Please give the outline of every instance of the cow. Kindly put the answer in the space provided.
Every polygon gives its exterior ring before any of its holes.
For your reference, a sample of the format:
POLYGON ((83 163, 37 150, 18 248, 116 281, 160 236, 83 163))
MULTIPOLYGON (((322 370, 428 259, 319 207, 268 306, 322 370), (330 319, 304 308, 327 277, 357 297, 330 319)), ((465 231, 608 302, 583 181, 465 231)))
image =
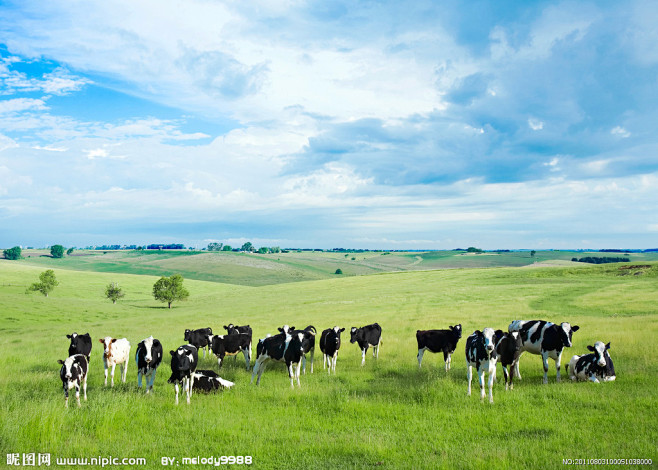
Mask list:
POLYGON ((194 345, 189 344, 180 346, 176 351, 170 350, 171 360, 171 367, 172 373, 167 382, 175 385, 175 402, 177 406, 179 402, 179 384, 183 384, 182 385, 187 397, 187 404, 189 405, 193 387, 194 378, 193 374, 196 370, 198 362, 198 350, 194 345))
POLYGON ((153 388, 157 369, 161 362, 163 355, 163 348, 159 340, 150 336, 139 343, 137 347, 135 359, 137 367, 137 372, 138 388, 142 388, 142 375, 146 380, 145 390, 147 395, 153 388))
POLYGON ((211 370, 197 370, 192 374, 193 378, 193 388, 194 390, 208 393, 209 392, 215 391, 221 388, 225 388, 229 389, 233 387, 234 383, 219 377, 218 374, 211 370))
POLYGON ((315 337, 317 332, 314 326, 310 325, 303 330, 298 330, 304 334, 303 345, 304 353, 302 361, 302 371, 305 375, 306 365, 306 356, 310 351, 311 373, 313 373, 314 354, 315 348, 315 337))
POLYGON ((580 356, 574 355, 569 364, 565 367, 570 378, 574 381, 578 380, 585 381, 589 380, 595 383, 614 381, 616 377, 613 363, 608 352, 611 343, 605 344, 599 341, 594 344, 594 346, 588 345, 587 349, 593 353, 580 356))
MULTIPOLYGON (((246 325, 240 326, 229 323, 229 325, 224 325, 223 327, 227 332, 228 335, 243 333, 248 335, 250 340, 249 349, 251 351, 252 330, 250 325, 246 325)), ((234 355, 234 363, 237 359, 237 355, 234 355)))
POLYGON ((81 407, 80 398, 80 388, 83 387, 84 396, 84 400, 87 401, 87 384, 88 362, 87 357, 83 354, 70 355, 66 360, 58 360, 58 363, 62 365, 60 372, 60 377, 62 381, 65 397, 65 407, 68 408, 69 391, 72 387, 76 389, 76 396, 78 407, 81 407))
POLYGON ((294 379, 296 379, 299 387, 300 385, 300 374, 301 362, 304 355, 304 349, 303 345, 304 337, 304 332, 292 331, 289 327, 285 326, 279 329, 281 333, 261 339, 257 345, 257 357, 252 373, 251 384, 255 376, 259 376, 255 385, 259 385, 261 377, 269 360, 285 362, 289 374, 291 386, 294 390, 294 379), (297 366, 295 371, 293 371, 293 364, 297 366))
POLYGON ((518 361, 522 352, 522 342, 520 333, 515 331, 510 333, 505 333, 500 330, 496 330, 496 336, 498 338, 496 345, 496 350, 498 357, 498 362, 501 363, 503 369, 505 382, 505 389, 513 390, 513 377, 518 366, 518 361), (508 374, 508 366, 510 366, 510 370, 508 374))
POLYGON ((211 343, 211 349, 218 359, 218 367, 222 367, 222 362, 225 356, 236 356, 241 352, 243 353, 245 360, 246 370, 250 370, 251 350, 251 336, 243 333, 236 333, 238 334, 216 335, 210 337, 211 343))
POLYGON ((450 370, 451 364, 451 356, 454 352, 458 342, 462 335, 462 326, 459 324, 455 326, 449 326, 449 329, 435 330, 417 330, 416 335, 418 346, 418 352, 417 357, 420 369, 422 362, 424 352, 428 350, 433 353, 443 352, 446 372, 450 370))
POLYGON ((92 347, 92 340, 88 332, 83 335, 79 335, 75 332, 70 335, 66 335, 67 338, 70 339, 70 344, 68 352, 70 357, 77 354, 82 354, 86 356, 88 363, 90 359, 90 354, 92 347))
POLYGON ((107 386, 108 368, 111 368, 111 386, 114 387, 114 376, 116 365, 121 363, 122 371, 121 377, 124 384, 126 381, 126 377, 131 345, 126 338, 118 339, 107 336, 108 337, 98 339, 104 346, 104 356, 103 356, 105 380, 104 385, 107 386))
POLYGON ((354 343, 357 342, 362 352, 362 367, 365 363, 365 357, 368 347, 373 347, 373 357, 378 358, 378 355, 381 343, 381 338, 382 328, 376 323, 359 328, 353 327, 351 329, 351 334, 350 343, 354 343))
POLYGON ((186 341, 190 344, 194 346, 199 350, 203 350, 203 356, 205 359, 206 353, 206 349, 208 350, 208 354, 210 354, 210 336, 213 336, 212 328, 209 327, 207 328, 198 329, 194 330, 186 329, 184 333, 184 341, 186 341))
POLYGON ((467 376, 468 384, 467 395, 471 396, 472 367, 476 367, 481 391, 481 400, 484 400, 485 394, 485 372, 489 375, 488 381, 489 397, 490 403, 493 403, 493 397, 492 390, 496 372, 497 353, 495 348, 496 338, 496 332, 491 328, 485 328, 483 331, 477 330, 467 338, 465 350, 467 366, 467 376))
POLYGON ((331 372, 335 373, 338 350, 340 349, 341 341, 340 334, 345 331, 345 328, 340 328, 338 325, 333 328, 327 329, 321 333, 320 344, 320 349, 323 354, 323 368, 328 368, 328 373, 331 374, 331 372))
MULTIPOLYGON (((542 320, 525 321, 519 320, 515 320, 509 324, 508 331, 511 332, 517 331, 521 334, 522 345, 521 352, 526 351, 537 355, 541 355, 543 360, 544 374, 543 383, 548 384, 548 359, 549 357, 555 360, 556 368, 556 381, 560 383, 560 369, 561 357, 564 347, 572 347, 572 337, 573 333, 579 330, 579 326, 572 326, 568 323, 564 322, 558 325, 542 320)), ((521 379, 519 367, 517 363, 516 372, 517 377, 521 379)))

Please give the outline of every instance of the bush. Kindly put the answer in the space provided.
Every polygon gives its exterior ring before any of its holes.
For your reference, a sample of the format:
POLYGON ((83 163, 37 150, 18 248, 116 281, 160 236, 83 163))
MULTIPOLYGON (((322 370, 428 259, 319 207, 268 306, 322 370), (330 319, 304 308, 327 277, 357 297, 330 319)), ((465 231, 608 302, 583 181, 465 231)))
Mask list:
POLYGON ((343 273, 341 269, 340 268, 336 270, 335 273, 337 275, 342 275, 343 273))
POLYGON ((50 251, 53 258, 63 258, 65 250, 64 246, 57 244, 59 245, 54 245, 52 246, 50 251))
POLYGON ((4 257, 9 260, 14 260, 21 259, 22 257, 22 251, 20 247, 19 246, 15 246, 15 247, 9 249, 5 249, 3 252, 4 257))
MULTIPOLYGON (((577 260, 579 262, 595 264, 617 263, 620 262, 628 262, 631 260, 626 257, 593 257, 584 257, 577 260)), ((572 261, 576 259, 574 258, 572 261)))

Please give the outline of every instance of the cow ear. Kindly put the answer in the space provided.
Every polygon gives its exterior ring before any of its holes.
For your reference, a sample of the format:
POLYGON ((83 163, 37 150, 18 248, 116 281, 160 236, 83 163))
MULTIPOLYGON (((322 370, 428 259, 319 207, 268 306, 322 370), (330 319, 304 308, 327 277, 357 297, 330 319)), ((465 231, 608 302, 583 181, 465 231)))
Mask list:
POLYGON ((499 339, 503 337, 504 336, 504 332, 502 330, 498 329, 499 330, 495 330, 495 337, 499 339))
POLYGON ((64 361, 60 359, 60 360, 57 361, 58 363, 63 365, 64 363, 64 361))
POLYGON ((170 355, 173 356, 175 355, 175 352, 172 350, 170 350, 170 355))
POLYGON ((593 346, 589 345, 588 344, 587 349, 590 351, 594 352, 595 350, 595 348, 593 346))
POLYGON ((345 328, 343 328, 338 331, 343 332, 345 331, 345 328))
POLYGON ((295 327, 294 326, 290 326, 289 329, 289 331, 294 331, 295 329, 295 327))
POLYGON ((610 348, 610 342, 606 344, 606 350, 609 350, 610 348))
POLYGON ((100 338, 99 341, 100 343, 104 343, 104 338, 100 338))
POLYGON ((114 338, 110 341, 113 343, 117 341, 117 340, 118 339, 114 338))
POLYGON ((72 335, 68 335, 67 333, 66 337, 69 339, 73 338, 72 337, 72 335))
POLYGON ((280 328, 277 328, 279 332, 283 332, 283 329, 279 327, 280 328))
POLYGON ((483 333, 479 330, 475 330, 473 334, 476 335, 480 335, 483 333))
POLYGON ((579 330, 579 326, 575 325, 576 326, 572 326, 571 329, 574 333, 575 332, 579 330))

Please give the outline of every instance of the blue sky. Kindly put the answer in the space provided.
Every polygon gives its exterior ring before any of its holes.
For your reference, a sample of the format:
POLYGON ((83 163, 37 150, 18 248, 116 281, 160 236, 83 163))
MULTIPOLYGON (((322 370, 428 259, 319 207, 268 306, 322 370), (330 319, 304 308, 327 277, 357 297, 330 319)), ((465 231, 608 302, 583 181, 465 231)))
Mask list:
POLYGON ((489 249, 544 248, 652 248, 658 246, 658 10, 654 2, 457 2, 386 2, 262 1, 244 2, 147 0, 109 2, 0 0, 0 243, 1 247, 179 242, 201 247, 215 240, 235 245, 250 240, 257 246, 440 249, 473 246, 489 249))

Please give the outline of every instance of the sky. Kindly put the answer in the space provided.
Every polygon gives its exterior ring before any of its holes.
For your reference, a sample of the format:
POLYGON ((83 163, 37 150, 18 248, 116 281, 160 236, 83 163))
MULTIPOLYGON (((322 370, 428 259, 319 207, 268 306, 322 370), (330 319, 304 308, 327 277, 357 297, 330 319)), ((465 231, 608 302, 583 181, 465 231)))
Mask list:
POLYGON ((212 242, 307 248, 444 249, 473 246, 488 249, 656 248, 658 241, 658 8, 653 1, 331 1, 115 0, 111 2, 0 0, 0 247, 23 246, 172 243, 201 248, 212 242))

